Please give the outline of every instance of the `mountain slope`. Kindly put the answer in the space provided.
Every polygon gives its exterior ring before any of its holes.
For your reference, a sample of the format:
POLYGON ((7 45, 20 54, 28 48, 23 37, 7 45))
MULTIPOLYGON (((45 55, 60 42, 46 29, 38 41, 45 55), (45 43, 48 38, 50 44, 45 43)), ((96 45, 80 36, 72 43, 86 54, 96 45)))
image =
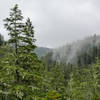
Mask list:
POLYGON ((95 62, 95 58, 98 57, 100 58, 100 36, 98 36, 94 35, 94 36, 84 38, 83 40, 79 40, 70 44, 68 44, 64 46, 57 48, 53 50, 52 58, 50 58, 54 60, 54 61, 67 63, 67 64, 69 63, 74 64, 78 64, 79 66, 83 66, 87 64, 90 64, 95 62))
POLYGON ((38 47, 35 49, 35 53, 39 56, 37 57, 40 57, 47 55, 50 51, 51 53, 52 49, 44 47, 38 47))

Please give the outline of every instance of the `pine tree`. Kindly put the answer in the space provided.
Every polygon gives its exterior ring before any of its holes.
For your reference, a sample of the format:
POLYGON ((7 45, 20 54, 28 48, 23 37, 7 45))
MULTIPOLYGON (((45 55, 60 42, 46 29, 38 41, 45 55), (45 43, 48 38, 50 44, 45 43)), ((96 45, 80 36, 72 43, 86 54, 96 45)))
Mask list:
POLYGON ((29 18, 28 19, 25 24, 24 22, 23 24, 23 17, 21 13, 21 10, 18 9, 18 5, 15 5, 13 9, 11 9, 10 17, 5 19, 4 21, 6 22, 5 25, 5 27, 9 32, 10 37, 9 42, 12 46, 12 47, 14 46, 13 52, 8 53, 8 55, 4 59, 2 62, 2 66, 0 72, 0 84, 2 84, 0 87, 1 92, 0 93, 2 95, 3 99, 4 100, 8 99, 6 100, 33 100, 39 97, 40 93, 42 79, 41 76, 42 69, 41 69, 42 64, 41 63, 38 59, 35 53, 34 52, 35 47, 34 31, 33 26, 29 18), (2 76, 5 72, 5 74, 2 78, 2 76))
POLYGON ((19 42, 20 42, 19 37, 22 32, 23 28, 23 22, 22 24, 23 17, 20 9, 19 9, 17 4, 13 7, 15 8, 12 8, 10 13, 10 17, 5 19, 4 22, 5 20, 5 24, 4 24, 6 29, 9 31, 8 35, 10 36, 9 43, 13 44, 15 48, 15 53, 18 54, 18 50, 19 42))
POLYGON ((36 39, 34 39, 34 28, 30 19, 29 17, 26 21, 24 28, 23 35, 22 34, 21 39, 22 39, 20 47, 24 50, 20 52, 26 52, 24 53, 28 52, 26 53, 32 53, 32 52, 36 47, 37 46, 33 43, 35 43, 36 39))

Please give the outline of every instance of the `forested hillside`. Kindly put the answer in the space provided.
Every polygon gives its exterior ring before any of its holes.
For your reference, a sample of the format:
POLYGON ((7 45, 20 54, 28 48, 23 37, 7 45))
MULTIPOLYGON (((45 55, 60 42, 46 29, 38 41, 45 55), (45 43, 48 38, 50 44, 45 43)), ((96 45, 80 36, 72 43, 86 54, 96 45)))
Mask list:
POLYGON ((50 52, 52 52, 52 49, 44 47, 37 47, 35 50, 35 53, 39 56, 37 57, 41 57, 40 58, 46 55, 50 52))
MULTIPOLYGON (((98 34, 97 36, 95 35, 93 36, 92 36, 82 39, 84 40, 79 40, 75 42, 68 44, 58 48, 54 49, 52 52, 51 59, 49 54, 49 59, 54 60, 52 61, 62 62, 68 64, 68 63, 73 64, 78 64, 78 66, 82 66, 94 63, 95 62, 95 58, 97 57, 100 58, 100 37, 98 34)), ((48 59, 48 55, 46 55, 47 60, 48 59)))
MULTIPOLYGON (((4 20, 4 25, 10 37, 8 41, 5 41, 2 35, 0 35, 0 100, 100 100, 100 47, 100 36, 95 35, 71 44, 69 45, 64 46, 58 49, 55 49, 54 52, 49 52, 45 57, 41 57, 41 59, 39 59, 35 52, 37 46, 35 44, 36 38, 35 40, 34 33, 35 35, 34 28, 32 22, 30 18, 25 19, 22 13, 17 4, 10 10, 10 15, 5 19, 4 20)), ((38 51, 42 54, 43 52, 38 51)))

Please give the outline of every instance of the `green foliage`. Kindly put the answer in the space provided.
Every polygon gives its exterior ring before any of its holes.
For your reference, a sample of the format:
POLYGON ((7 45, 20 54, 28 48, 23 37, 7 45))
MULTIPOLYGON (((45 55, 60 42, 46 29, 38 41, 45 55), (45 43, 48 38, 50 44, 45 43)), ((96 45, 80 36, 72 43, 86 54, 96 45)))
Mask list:
POLYGON ((45 98, 41 99, 44 100, 62 100, 61 97, 61 96, 57 91, 53 90, 52 90, 48 92, 45 98))
POLYGON ((23 30, 23 26, 24 28, 23 23, 23 21, 22 23, 23 17, 21 11, 18 7, 17 3, 11 10, 10 15, 10 17, 5 19, 4 22, 5 20, 5 25, 4 23, 5 28, 9 31, 8 35, 10 35, 9 43, 13 44, 15 47, 15 51, 17 55, 18 52, 18 48, 20 40, 20 36, 23 30))
POLYGON ((91 65, 90 66, 85 68, 81 68, 73 69, 73 71, 70 75, 70 79, 68 83, 68 89, 67 93, 68 91, 68 96, 69 100, 78 100, 82 99, 89 100, 100 100, 99 94, 100 92, 100 84, 99 86, 100 82, 100 63, 96 62, 98 63, 91 65))
MULTIPOLYGON (((18 5, 15 5, 13 9, 11 9, 10 17, 5 19, 5 28, 8 30, 10 37, 9 41, 6 44, 1 43, 2 37, 0 34, 1 41, 0 39, 1 44, 0 47, 0 100, 100 100, 100 60, 99 56, 96 60, 94 59, 97 55, 99 55, 97 51, 97 47, 94 46, 92 49, 93 50, 91 60, 88 56, 88 60, 87 58, 88 54, 86 53, 82 53, 84 54, 77 56, 79 57, 78 62, 78 66, 84 65, 84 67, 77 67, 77 65, 73 65, 69 63, 67 65, 66 62, 62 63, 54 61, 51 58, 53 54, 52 53, 48 53, 47 57, 42 58, 43 63, 38 59, 37 55, 34 52, 34 51, 36 47, 35 43, 36 39, 34 37, 34 28, 30 19, 28 18, 24 24, 23 19, 21 12, 22 11, 18 9, 18 5)), ((95 43, 95 40, 92 42, 95 43)))
POLYGON ((0 79, 0 87, 1 93, 0 93, 4 98, 4 100, 6 99, 5 96, 6 97, 9 99, 23 100, 27 98, 27 100, 29 99, 34 100, 35 97, 40 95, 40 91, 42 83, 42 75, 41 77, 42 69, 42 65, 40 61, 38 59, 35 53, 33 52, 36 46, 35 45, 34 32, 32 24, 29 18, 25 21, 27 22, 25 23, 22 22, 23 17, 21 13, 21 10, 18 9, 18 5, 15 5, 13 9, 11 9, 10 17, 5 19, 4 21, 6 22, 5 24, 5 28, 9 31, 10 38, 9 41, 10 46, 14 47, 12 49, 13 52, 7 52, 6 56, 3 57, 1 62, 0 79))

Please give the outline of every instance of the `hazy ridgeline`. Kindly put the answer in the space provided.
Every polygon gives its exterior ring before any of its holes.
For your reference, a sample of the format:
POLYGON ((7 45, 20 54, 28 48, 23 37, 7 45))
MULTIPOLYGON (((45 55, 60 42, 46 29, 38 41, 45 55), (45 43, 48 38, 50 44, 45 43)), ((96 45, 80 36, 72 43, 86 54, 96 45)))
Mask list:
POLYGON ((7 31, 8 31, 9 39, 8 41, 5 41, 2 35, 0 35, 0 100, 100 100, 100 36, 96 36, 96 35, 89 37, 77 41, 55 49, 51 49, 43 47, 38 47, 34 44, 36 40, 34 36, 35 32, 34 27, 30 18, 28 18, 24 21, 25 19, 21 11, 18 6, 18 4, 16 4, 11 10, 9 16, 5 19, 4 20, 4 25, 7 31))
MULTIPOLYGON (((61 47, 57 48, 53 50, 52 58, 54 61, 61 62, 76 64, 78 62, 79 58, 82 60, 80 57, 82 56, 83 57, 85 55, 91 58, 95 59, 95 57, 99 56, 100 44, 100 36, 98 36, 94 35, 94 36, 87 37, 82 40, 79 40, 70 44, 67 44, 61 47)), ((88 59, 87 57, 86 59, 88 59)))

